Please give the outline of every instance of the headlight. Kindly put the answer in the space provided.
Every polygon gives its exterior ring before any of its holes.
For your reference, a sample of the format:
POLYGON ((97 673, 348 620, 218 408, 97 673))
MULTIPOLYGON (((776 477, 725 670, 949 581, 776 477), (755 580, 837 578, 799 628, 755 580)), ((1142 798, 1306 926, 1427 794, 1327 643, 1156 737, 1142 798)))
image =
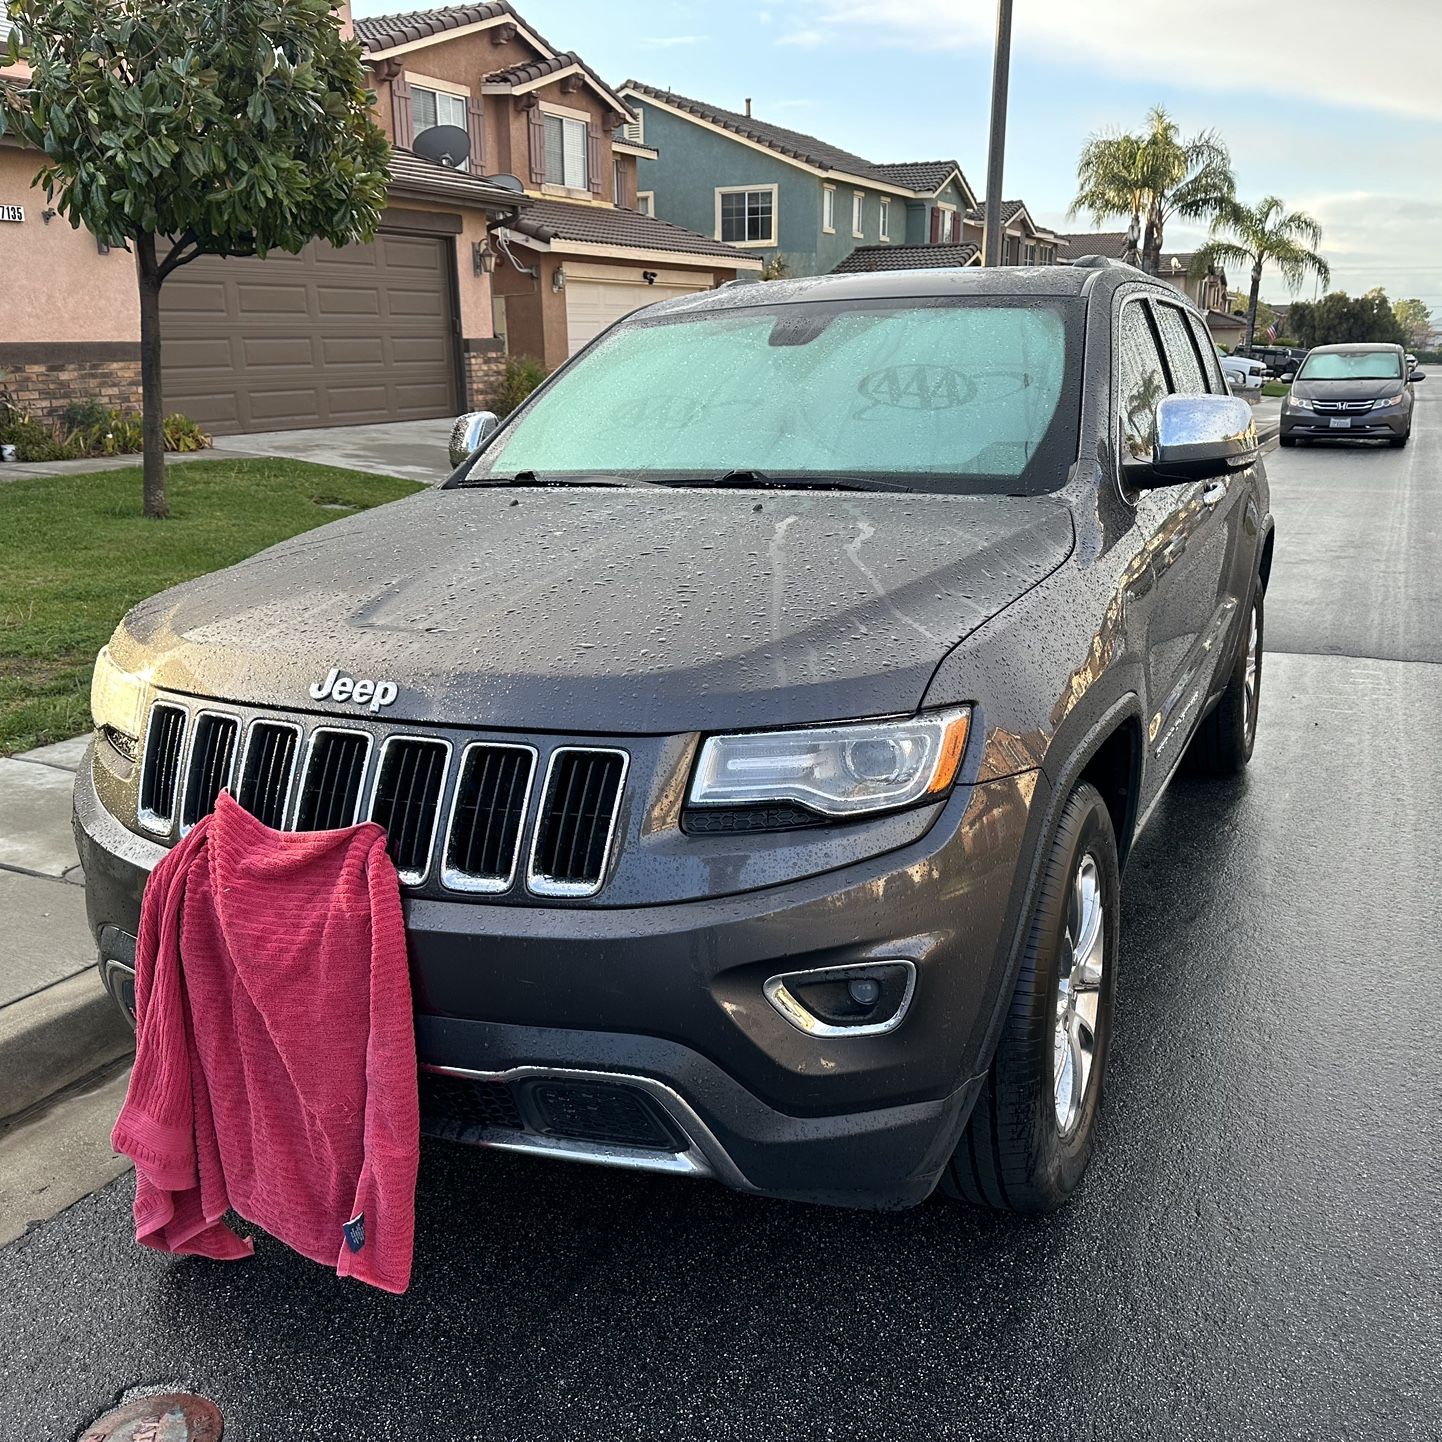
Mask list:
POLYGON ((139 740, 146 682, 140 677, 125 671, 111 660, 107 645, 98 653, 93 674, 91 692, 91 711, 96 728, 108 727, 134 739, 139 740))
POLYGON ((688 802, 693 806, 743 806, 760 803, 795 803, 828 817, 849 817, 908 805, 945 792, 954 781, 965 747, 971 712, 963 706, 903 720, 845 724, 823 728, 708 737, 702 748, 688 802))
POLYGON ((1402 405, 1405 399, 1405 391, 1394 396, 1376 399, 1373 404, 1373 409, 1393 408, 1402 405))
POLYGON ((1302 398, 1289 395, 1285 403, 1290 407, 1306 410, 1310 410, 1314 409, 1312 401, 1302 398))

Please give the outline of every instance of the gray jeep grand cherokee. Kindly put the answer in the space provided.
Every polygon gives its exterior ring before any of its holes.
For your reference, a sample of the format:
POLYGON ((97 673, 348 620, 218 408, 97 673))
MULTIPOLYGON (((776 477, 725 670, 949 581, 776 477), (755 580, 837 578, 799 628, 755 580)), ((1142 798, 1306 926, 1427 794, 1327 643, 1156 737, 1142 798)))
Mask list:
POLYGON ((224 788, 273 828, 331 828, 371 817, 386 828, 405 894, 427 1131, 458 1140, 663 1172, 699 1174, 766 1195, 875 1207, 912 1205, 937 1187, 998 1208, 1051 1209, 1076 1187, 1090 1152, 1113 1016, 1121 866, 1183 754, 1215 774, 1243 768, 1255 737, 1272 521, 1248 406, 1230 397, 1202 321, 1176 292, 1118 264, 1090 258, 1064 268, 908 272, 734 286, 646 309, 609 329, 497 428, 440 489, 330 525, 142 603, 126 617, 96 664, 93 748, 77 784, 75 820, 104 977, 123 1004, 147 872, 224 788))

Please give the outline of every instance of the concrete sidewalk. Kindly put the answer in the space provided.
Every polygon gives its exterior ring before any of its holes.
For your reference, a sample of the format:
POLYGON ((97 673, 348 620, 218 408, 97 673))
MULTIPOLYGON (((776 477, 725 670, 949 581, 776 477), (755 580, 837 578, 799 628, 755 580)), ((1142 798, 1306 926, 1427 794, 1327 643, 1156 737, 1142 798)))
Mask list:
MULTIPOLYGON (((437 484, 452 472, 448 448, 452 419, 441 419, 279 431, 216 438, 212 449, 166 456, 167 464, 259 457, 292 459, 397 477, 429 485, 437 484)), ((38 463, 0 463, 0 481, 55 475, 79 474, 139 466, 141 457, 136 455, 38 463)))
POLYGON ((96 951, 86 918, 83 879, 70 825, 71 795, 75 773, 89 740, 84 736, 0 760, 0 996, 0 1121, 10 1118, 126 1054, 134 1044, 132 1034, 95 975, 96 951))

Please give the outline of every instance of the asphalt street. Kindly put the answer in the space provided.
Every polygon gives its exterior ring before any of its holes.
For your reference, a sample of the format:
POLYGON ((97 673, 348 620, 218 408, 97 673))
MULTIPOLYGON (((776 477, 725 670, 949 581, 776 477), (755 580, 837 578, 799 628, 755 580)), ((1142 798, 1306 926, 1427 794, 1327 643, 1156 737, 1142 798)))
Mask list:
POLYGON ((129 1386, 188 1385, 221 1405, 230 1442, 362 1437, 619 1442, 623 1439, 1250 1438, 1400 1439, 1442 1437, 1442 1067, 1438 1068, 1437 977, 1442 968, 1442 873, 1435 833, 1442 806, 1442 376, 1419 390, 1418 434, 1405 452, 1351 445, 1279 452, 1268 458, 1279 536, 1269 607, 1261 728, 1254 765, 1238 784, 1178 782, 1160 808, 1127 869, 1118 1020, 1099 1148, 1081 1193, 1059 1215, 1020 1222, 933 1201, 907 1214, 855 1214, 748 1199, 709 1184, 649 1179, 433 1145, 422 1161, 415 1282, 399 1300, 343 1282, 263 1238, 243 1265, 169 1260, 133 1246, 125 1176, 0 1251, 0 1412, 6 1435, 66 1439, 129 1386))

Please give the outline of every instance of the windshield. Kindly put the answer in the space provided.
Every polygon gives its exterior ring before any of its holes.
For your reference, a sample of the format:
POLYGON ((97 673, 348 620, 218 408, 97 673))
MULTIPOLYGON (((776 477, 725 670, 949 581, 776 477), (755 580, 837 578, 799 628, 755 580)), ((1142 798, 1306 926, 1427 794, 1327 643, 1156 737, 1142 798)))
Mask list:
POLYGON ((1297 376, 1297 380, 1384 380, 1401 378, 1401 359, 1397 352, 1386 350, 1379 351, 1314 353, 1307 358, 1297 376))
POLYGON ((755 472, 772 481, 843 480, 935 491, 1032 493, 1057 489, 1075 459, 1080 367, 1079 302, 986 300, 982 302, 909 300, 904 304, 775 304, 626 323, 596 343, 525 410, 480 458, 468 481, 534 472, 537 480, 601 478, 693 482, 755 472))

